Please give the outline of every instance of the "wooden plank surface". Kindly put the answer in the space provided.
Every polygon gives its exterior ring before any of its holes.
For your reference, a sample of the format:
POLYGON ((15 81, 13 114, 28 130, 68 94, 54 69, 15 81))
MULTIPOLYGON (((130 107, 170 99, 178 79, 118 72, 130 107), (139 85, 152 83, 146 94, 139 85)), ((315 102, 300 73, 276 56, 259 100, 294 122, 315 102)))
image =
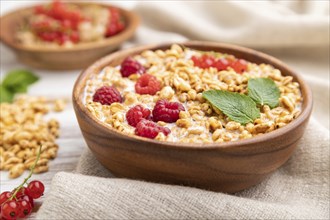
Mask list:
MULTIPOLYGON (((64 171, 70 172, 74 171, 77 164, 80 156, 86 145, 80 132, 72 107, 71 103, 69 103, 64 111, 60 113, 52 114, 47 115, 47 117, 53 117, 59 120, 61 126, 60 128, 61 134, 57 142, 59 146, 58 156, 54 160, 50 161, 49 171, 45 173, 39 174, 33 174, 32 179, 37 179, 41 181, 45 184, 45 192, 44 196, 40 199, 36 200, 36 206, 35 211, 39 208, 42 202, 49 192, 52 178, 57 172, 64 171)), ((21 177, 14 179, 8 179, 8 171, 1 171, 0 188, 1 192, 5 191, 9 191, 13 189, 19 185, 24 179, 28 174, 27 170, 21 177)), ((30 217, 30 219, 34 219, 36 215, 36 211, 30 217)))

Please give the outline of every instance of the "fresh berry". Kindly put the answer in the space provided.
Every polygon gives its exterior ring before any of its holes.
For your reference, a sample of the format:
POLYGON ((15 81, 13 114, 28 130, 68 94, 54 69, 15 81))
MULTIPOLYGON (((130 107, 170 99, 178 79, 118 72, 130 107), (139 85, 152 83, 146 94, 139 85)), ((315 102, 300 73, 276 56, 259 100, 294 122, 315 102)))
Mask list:
POLYGON ((222 58, 217 60, 216 60, 213 65, 213 67, 214 67, 219 71, 225 70, 229 67, 230 63, 227 59, 222 58))
POLYGON ((63 33, 62 32, 57 40, 58 44, 61 45, 62 45, 67 42, 70 41, 70 36, 66 35, 68 34, 63 33))
POLYGON ((125 26, 124 22, 120 21, 116 21, 118 22, 111 22, 107 25, 106 34, 105 32, 105 37, 110 37, 116 34, 117 34, 122 31, 125 27, 125 26))
MULTIPOLYGON (((92 23, 92 17, 84 17, 83 12, 79 8, 71 7, 70 5, 57 0, 50 4, 46 6, 36 6, 34 12, 38 17, 38 19, 34 19, 31 23, 31 29, 41 40, 49 42, 55 42, 59 44, 63 44, 69 40, 74 43, 78 43, 80 41, 80 37, 78 31, 79 24, 84 21, 92 23), (59 35, 54 39, 55 33, 59 33, 59 35)), ((107 23, 105 26, 105 32, 104 37, 109 37, 114 35, 124 30, 125 28, 125 20, 120 10, 113 7, 109 7, 109 17, 107 23)))
POLYGON ((52 31, 56 31, 56 28, 53 27, 56 26, 57 23, 56 20, 49 18, 48 19, 47 17, 42 20, 37 20, 32 22, 31 25, 32 30, 37 33, 48 32, 52 31))
POLYGON ((239 59, 234 61, 230 64, 230 68, 231 66, 235 72, 240 74, 246 71, 247 69, 247 62, 243 59, 239 59))
POLYGON ((204 54, 200 57, 196 56, 192 56, 191 60, 194 62, 194 65, 200 68, 206 69, 212 67, 217 68, 218 71, 225 70, 229 67, 230 67, 236 72, 240 74, 247 70, 247 63, 244 59, 228 58, 227 59, 223 58, 217 59, 210 55, 204 54))
POLYGON ((170 123, 175 122, 179 119, 179 115, 180 111, 184 111, 185 109, 183 105, 181 103, 177 102, 168 102, 168 101, 164 99, 162 100, 158 100, 152 112, 154 122, 155 121, 162 121, 170 123))
POLYGON ((127 111, 126 116, 127 121, 131 126, 136 127, 137 124, 143 119, 149 119, 151 114, 151 112, 149 109, 145 108, 144 107, 140 105, 137 105, 127 111))
POLYGON ((121 63, 121 67, 120 71, 123 77, 127 77, 133 74, 141 74, 145 73, 145 69, 139 62, 135 60, 130 57, 128 57, 121 63))
POLYGON ((35 181, 31 181, 28 185, 29 195, 30 196, 34 199, 36 199, 42 196, 44 192, 44 186, 42 182, 37 180, 33 180, 35 181))
POLYGON ((155 95, 161 88, 161 83, 159 82, 155 76, 148 74, 143 74, 138 80, 135 85, 135 89, 136 93, 140 94, 144 94, 155 95))
POLYGON ((80 41, 80 37, 78 32, 77 31, 73 31, 72 33, 71 31, 70 40, 71 41, 74 43, 78 43, 80 41))
POLYGON ((19 206, 19 212, 18 216, 19 218, 23 218, 29 215, 32 211, 32 207, 31 205, 28 201, 24 200, 18 200, 17 202, 19 206))
POLYGON ((0 194, 0 205, 7 201, 12 195, 11 192, 7 191, 3 192, 0 194))
POLYGON ((39 33, 36 35, 44 41, 50 42, 57 41, 59 38, 60 37, 60 33, 58 32, 43 32, 39 33))
POLYGON ((194 63, 195 66, 205 69, 213 66, 216 61, 214 57, 210 55, 204 54, 203 55, 199 57, 195 56, 194 56, 191 58, 194 63))
MULTIPOLYGON (((26 187, 22 187, 16 194, 15 197, 16 195, 16 199, 17 198, 23 195, 28 195, 29 193, 27 188, 26 187)), ((12 193, 13 193, 16 191, 14 190, 12 193)))
POLYGON ((19 212, 20 210, 18 202, 14 200, 10 200, 2 204, 1 209, 1 216, 6 219, 9 220, 13 220, 18 218, 19 212))
POLYGON ((119 10, 118 9, 113 7, 109 7, 110 18, 108 23, 107 25, 106 34, 105 32, 105 37, 109 37, 114 35, 122 31, 125 27, 125 25, 122 19, 121 20, 121 15, 119 10))
POLYGON ((31 181, 25 188, 24 186, 30 178, 38 161, 40 157, 41 151, 41 146, 39 146, 39 150, 37 156, 37 158, 31 168, 30 173, 28 177, 24 179, 23 183, 21 184, 11 192, 7 191, 0 194, 0 220, 10 220, 20 218, 24 218, 31 213, 34 206, 34 202, 33 198, 38 198, 42 196, 44 192, 44 186, 42 182, 37 180, 31 181))
POLYGON ((104 86, 98 89, 97 89, 93 97, 93 101, 101 103, 103 105, 110 105, 115 102, 119 102, 120 103, 122 102, 122 98, 119 92, 115 87, 111 86, 104 86))
POLYGON ((28 195, 23 195, 19 197, 16 198, 19 200, 24 200, 28 201, 31 205, 32 208, 34 208, 34 201, 32 197, 28 195))
POLYGON ((163 127, 152 121, 146 120, 147 119, 143 119, 136 125, 135 134, 139 136, 148 138, 153 139, 161 132, 165 134, 166 136, 171 132, 169 128, 165 127, 163 127))

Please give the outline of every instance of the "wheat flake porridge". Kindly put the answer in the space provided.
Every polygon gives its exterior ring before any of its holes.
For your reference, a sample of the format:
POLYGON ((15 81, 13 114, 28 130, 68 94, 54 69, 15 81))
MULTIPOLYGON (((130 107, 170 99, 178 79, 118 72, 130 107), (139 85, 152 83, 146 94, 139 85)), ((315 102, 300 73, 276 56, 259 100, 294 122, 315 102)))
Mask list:
POLYGON ((245 60, 236 58, 232 55, 209 51, 199 51, 173 44, 169 50, 143 51, 141 54, 126 58, 119 66, 108 66, 99 73, 94 75, 87 81, 85 90, 84 103, 87 108, 97 119, 121 133, 170 142, 203 143, 226 142, 250 138, 270 132, 286 125, 296 118, 301 112, 302 98, 298 82, 293 82, 292 76, 282 76, 281 72, 270 65, 264 64, 259 65, 245 60))

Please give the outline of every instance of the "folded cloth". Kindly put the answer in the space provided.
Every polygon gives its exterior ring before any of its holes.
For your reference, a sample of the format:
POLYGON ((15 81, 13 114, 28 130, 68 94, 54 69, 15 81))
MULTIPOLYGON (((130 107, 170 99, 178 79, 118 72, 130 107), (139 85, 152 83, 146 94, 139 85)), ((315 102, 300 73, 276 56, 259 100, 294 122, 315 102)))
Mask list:
POLYGON ((76 174, 60 172, 53 178, 51 191, 38 212, 37 219, 329 219, 329 133, 314 120, 309 123, 304 136, 299 142, 297 149, 291 159, 282 167, 262 183, 254 187, 232 195, 217 193, 189 187, 151 183, 134 180, 116 178, 97 161, 87 148, 83 154, 78 165, 76 174))
MULTIPOLYGON (((329 43, 329 1, 303 1, 291 0, 289 1, 148 1, 148 3, 142 2, 136 6, 136 11, 142 16, 144 25, 162 32, 174 32, 195 40, 199 40, 218 41, 243 45, 245 46, 263 48, 291 47, 322 46, 329 43)), ((140 39, 143 42, 148 42, 153 39, 148 38, 140 39)))

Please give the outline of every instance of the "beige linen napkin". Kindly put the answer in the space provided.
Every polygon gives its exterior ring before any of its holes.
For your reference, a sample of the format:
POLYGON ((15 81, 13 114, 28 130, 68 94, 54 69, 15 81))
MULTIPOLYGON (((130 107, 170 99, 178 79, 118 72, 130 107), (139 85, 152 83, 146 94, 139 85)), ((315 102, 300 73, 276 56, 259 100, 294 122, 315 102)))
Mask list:
POLYGON ((38 212, 37 219, 328 219, 329 212, 329 135, 316 121, 312 120, 309 125, 305 134, 299 143, 298 147, 293 156, 285 165, 260 184, 252 188, 233 195, 212 192, 188 187, 150 183, 132 180, 114 178, 103 166, 98 163, 90 151, 86 149, 81 158, 77 171, 82 174, 59 173, 53 178, 51 191, 38 212))
POLYGON ((37 214, 37 219, 329 219, 329 91, 329 1, 213 1, 197 2, 149 1, 136 4, 136 11, 143 17, 143 25, 139 29, 135 39, 130 44, 171 41, 180 41, 187 39, 209 40, 235 43, 263 50, 282 59, 305 77, 313 90, 315 105, 313 117, 292 158, 282 167, 259 185, 233 195, 212 192, 189 187, 159 184, 113 177, 107 170, 98 163, 90 151, 86 149, 80 159, 76 173, 57 173, 53 179, 51 190, 37 214))
POLYGON ((156 41, 158 36, 168 41, 171 39, 166 39, 170 33, 180 34, 190 39, 199 40, 219 41, 243 45, 253 47, 264 48, 322 46, 329 43, 329 1, 322 1, 318 0, 312 1, 291 0, 275 1, 237 1, 222 0, 220 1, 152 1, 142 2, 137 5, 136 10, 143 19, 143 24, 158 33, 157 37, 151 33, 145 37, 139 38, 139 42, 147 43, 151 41, 156 41), (160 35, 159 32, 165 34, 165 36, 160 35))

